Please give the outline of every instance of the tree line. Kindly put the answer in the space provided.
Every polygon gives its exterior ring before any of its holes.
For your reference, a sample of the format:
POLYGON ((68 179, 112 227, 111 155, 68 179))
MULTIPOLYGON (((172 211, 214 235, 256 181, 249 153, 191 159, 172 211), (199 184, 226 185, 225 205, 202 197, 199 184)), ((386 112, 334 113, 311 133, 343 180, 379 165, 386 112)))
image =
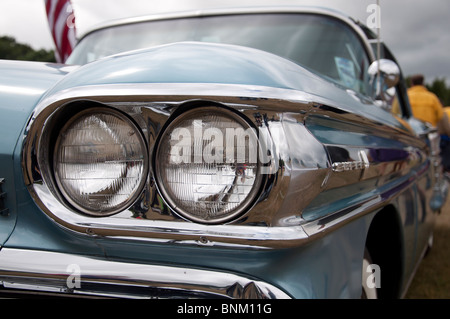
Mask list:
POLYGON ((446 106, 450 106, 450 87, 447 86, 445 78, 437 78, 430 84, 426 84, 426 86, 429 90, 437 95, 440 99, 444 107, 446 106))
POLYGON ((53 50, 44 50, 46 49, 35 50, 30 46, 26 44, 18 43, 13 37, 7 36, 2 36, 0 39, 0 59, 17 60, 37 61, 44 62, 56 62, 55 55, 53 50))

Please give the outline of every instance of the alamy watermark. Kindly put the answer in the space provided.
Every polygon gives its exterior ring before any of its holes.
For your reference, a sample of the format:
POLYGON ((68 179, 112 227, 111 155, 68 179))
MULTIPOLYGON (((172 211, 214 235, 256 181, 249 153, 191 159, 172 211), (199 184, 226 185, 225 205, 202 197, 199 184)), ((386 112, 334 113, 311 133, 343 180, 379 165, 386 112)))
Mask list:
POLYGON ((169 159, 171 164, 237 164, 261 164, 261 173, 266 174, 271 173, 270 164, 276 165, 276 161, 274 161, 270 151, 266 132, 262 129, 258 130, 251 128, 245 129, 241 127, 226 127, 226 123, 218 123, 217 127, 207 127, 205 130, 202 120, 196 120, 191 127, 180 127, 176 128, 171 132, 170 139, 170 155, 169 159))
POLYGON ((80 289, 81 287, 81 267, 77 264, 71 264, 67 266, 66 271, 69 274, 66 280, 66 284, 67 288, 72 289, 76 288, 80 289))
POLYGON ((375 264, 370 264, 366 267, 365 271, 369 274, 366 279, 366 286, 371 289, 376 288, 381 288, 381 269, 379 265, 375 264))
POLYGON ((369 4, 366 9, 366 12, 369 13, 368 18, 367 16, 366 23, 367 27, 371 28, 372 29, 381 29, 381 6, 378 4, 372 3, 374 4, 369 4))

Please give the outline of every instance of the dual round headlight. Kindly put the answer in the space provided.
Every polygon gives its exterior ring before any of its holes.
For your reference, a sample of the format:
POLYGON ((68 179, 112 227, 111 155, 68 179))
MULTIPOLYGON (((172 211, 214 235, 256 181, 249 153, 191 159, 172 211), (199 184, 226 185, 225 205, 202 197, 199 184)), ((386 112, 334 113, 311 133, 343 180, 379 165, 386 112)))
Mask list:
POLYGON ((56 182, 63 196, 69 203, 82 212, 96 216, 107 216, 120 211, 132 203, 141 189, 146 179, 148 159, 145 142, 138 128, 124 115, 116 111, 102 108, 98 109, 91 109, 79 113, 68 121, 62 129, 56 141, 53 164, 56 182))
POLYGON ((155 168, 159 190, 172 208, 187 219, 203 223, 216 223, 228 221, 239 215, 252 204, 260 188, 262 177, 260 173, 258 161, 258 141, 256 131, 240 116, 230 111, 217 107, 203 107, 190 110, 184 113, 171 122, 162 135, 155 155, 155 168))
MULTIPOLYGON (((225 222, 236 217, 246 210, 254 201, 261 187, 262 178, 258 161, 258 140, 256 131, 239 115, 219 107, 203 107, 189 110, 176 117, 165 129, 154 148, 154 171, 159 191, 169 206, 180 215, 192 221, 204 223, 214 223, 225 222)), ((118 212, 132 205, 143 188, 148 174, 148 153, 146 144, 140 130, 128 117, 117 111, 105 108, 93 108, 81 112, 72 117, 62 128, 56 142, 53 159, 54 178, 62 196, 75 208, 84 213, 95 216, 107 216, 118 212)))

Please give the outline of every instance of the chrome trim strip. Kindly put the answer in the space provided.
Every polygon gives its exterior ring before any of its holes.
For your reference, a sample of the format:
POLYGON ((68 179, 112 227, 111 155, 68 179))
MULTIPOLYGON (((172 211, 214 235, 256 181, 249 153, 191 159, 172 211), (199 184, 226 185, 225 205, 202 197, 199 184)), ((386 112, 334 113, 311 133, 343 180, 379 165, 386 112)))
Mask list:
POLYGON ((0 283, 4 288, 91 295, 108 297, 139 298, 203 297, 214 298, 291 299, 286 293, 271 284, 234 274, 211 270, 204 270, 170 266, 152 265, 111 261, 93 257, 73 255, 64 253, 3 248, 0 252, 0 283))
MULTIPOLYGON (((292 89, 279 88, 263 86, 238 84, 197 83, 119 83, 117 84, 79 86, 57 92, 49 96, 45 96, 40 102, 34 110, 35 116, 39 114, 52 104, 65 102, 70 99, 96 97, 112 100, 117 97, 126 97, 127 102, 133 102, 132 97, 144 97, 165 96, 171 98, 170 102, 182 101, 187 98, 192 97, 203 97, 244 98, 267 99, 293 101, 299 103, 316 103, 330 105, 336 104, 331 100, 318 96, 309 94, 305 92, 292 89)), ((298 111, 298 106, 287 111, 298 111)), ((146 99, 147 104, 151 103, 146 99)))
POLYGON ((301 226, 279 227, 250 226, 240 225, 207 225, 178 221, 148 220, 135 220, 117 217, 96 218, 79 215, 69 210, 53 197, 51 192, 43 185, 35 184, 33 189, 37 197, 47 205, 41 207, 47 214, 59 224, 70 229, 93 236, 116 237, 140 239, 152 242, 174 242, 204 246, 225 245, 237 245, 241 247, 256 248, 284 247, 287 241, 292 244, 307 239, 308 237, 301 226))
POLYGON ((370 167, 370 163, 367 156, 366 152, 362 150, 361 149, 358 153, 359 157, 359 160, 347 162, 333 162, 332 164, 332 168, 333 172, 340 172, 356 170, 362 170, 367 169, 370 167))
POLYGON ((420 165, 420 169, 417 171, 405 176, 394 183, 387 189, 353 205, 333 213, 302 224, 302 227, 309 239, 322 233, 323 234, 335 228, 340 227, 352 221, 357 218, 368 214, 384 207, 388 203, 395 199, 399 194, 416 183, 416 181, 426 174, 429 168, 429 162, 425 162, 420 165))
POLYGON ((347 223, 353 220, 358 217, 360 217, 377 210, 382 207, 383 202, 381 196, 375 196, 370 198, 363 202, 357 204, 349 208, 325 216, 313 221, 304 224, 303 227, 304 230, 310 237, 325 233, 330 230, 337 227, 347 223))

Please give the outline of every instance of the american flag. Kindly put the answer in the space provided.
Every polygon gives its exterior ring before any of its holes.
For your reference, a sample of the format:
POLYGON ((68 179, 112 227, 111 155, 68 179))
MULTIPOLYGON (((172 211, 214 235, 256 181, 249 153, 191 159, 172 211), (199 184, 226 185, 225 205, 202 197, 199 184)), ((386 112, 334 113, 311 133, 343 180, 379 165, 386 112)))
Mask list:
POLYGON ((76 37, 75 18, 72 5, 70 0, 45 0, 45 4, 49 26, 56 47, 55 54, 57 62, 64 63, 71 53, 76 41, 76 37))

